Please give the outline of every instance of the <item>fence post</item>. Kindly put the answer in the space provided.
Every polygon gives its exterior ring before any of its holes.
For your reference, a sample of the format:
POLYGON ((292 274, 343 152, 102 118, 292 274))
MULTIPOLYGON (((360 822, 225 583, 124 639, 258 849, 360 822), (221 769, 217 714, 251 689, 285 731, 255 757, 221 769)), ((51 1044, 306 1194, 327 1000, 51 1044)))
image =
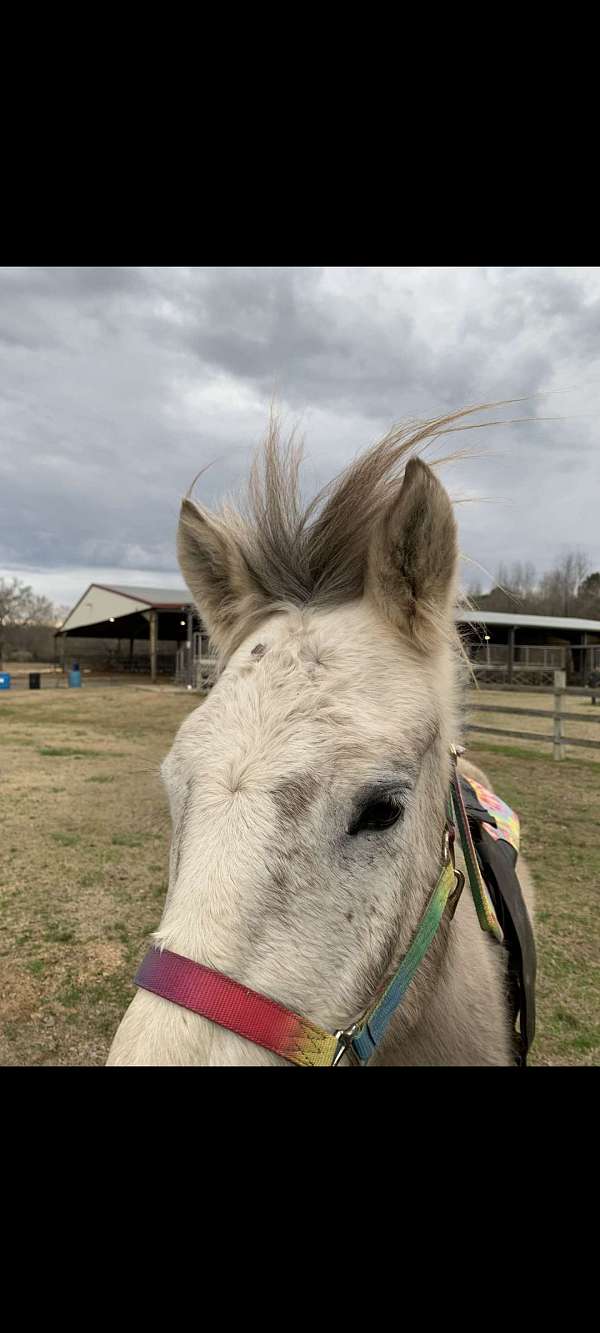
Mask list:
POLYGON ((513 684, 513 671, 515 651, 515 628, 511 626, 508 631, 507 671, 507 684, 513 684))
MULTIPOLYGON (((554 710, 556 715, 562 712, 563 696, 562 692, 566 687, 566 672, 563 670, 554 671, 554 710)), ((562 734, 561 730, 562 726, 562 719, 559 715, 554 717, 554 733, 553 756, 554 760, 561 760, 563 756, 562 734)))
POLYGON ((149 612, 150 659, 151 677, 152 684, 156 682, 157 672, 157 655, 158 633, 158 612, 154 609, 149 612))

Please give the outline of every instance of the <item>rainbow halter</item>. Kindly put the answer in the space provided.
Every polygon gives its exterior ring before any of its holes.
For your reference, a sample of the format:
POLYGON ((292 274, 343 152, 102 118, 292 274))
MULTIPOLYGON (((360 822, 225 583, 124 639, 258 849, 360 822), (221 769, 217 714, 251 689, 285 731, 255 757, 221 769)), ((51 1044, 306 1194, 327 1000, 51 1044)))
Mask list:
POLYGON ((454 865, 454 818, 458 828, 472 893, 481 928, 502 942, 503 934, 479 867, 457 774, 456 761, 461 750, 452 746, 453 767, 443 848, 442 868, 426 910, 410 946, 393 977, 362 1017, 349 1027, 332 1034, 271 999, 218 972, 168 950, 151 949, 142 962, 135 978, 135 985, 182 1006, 297 1065, 335 1067, 346 1054, 352 1064, 365 1065, 374 1054, 437 932, 447 908, 452 920, 464 885, 464 875, 454 865))

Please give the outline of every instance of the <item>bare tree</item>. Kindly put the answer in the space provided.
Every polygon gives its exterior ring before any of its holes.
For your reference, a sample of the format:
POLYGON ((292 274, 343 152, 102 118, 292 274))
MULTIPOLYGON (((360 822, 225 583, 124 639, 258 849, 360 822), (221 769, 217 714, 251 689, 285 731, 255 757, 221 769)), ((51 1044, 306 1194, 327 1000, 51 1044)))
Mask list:
POLYGON ((539 589, 539 611, 546 614, 558 616, 573 616, 580 609, 579 591, 583 584, 589 565, 587 557, 580 551, 571 551, 564 555, 558 565, 544 575, 539 589))
POLYGON ((506 612, 517 611, 556 616, 570 616, 586 614, 586 606, 591 616, 600 616, 600 571, 588 576, 589 562, 587 555, 580 550, 575 549, 563 555, 556 565, 538 579, 533 563, 516 561, 510 566, 503 562, 498 565, 495 584, 489 593, 479 597, 478 604, 490 610, 506 612))
POLYGON ((6 631, 13 628, 29 626, 50 626, 54 620, 54 607, 49 599, 35 594, 30 586, 15 578, 8 580, 0 578, 0 668, 2 664, 6 631))
POLYGON ((532 563, 516 561, 509 566, 503 562, 499 564, 495 578, 495 584, 489 592, 481 602, 491 611, 510 612, 535 611, 538 594, 538 582, 535 568, 532 563))
POLYGON ((530 562, 523 563, 517 560, 509 567, 503 563, 499 564, 496 580, 497 589, 508 591, 515 599, 522 601, 530 600, 535 594, 537 586, 537 579, 534 565, 530 562))
POLYGON ((581 613, 592 618, 600 618, 600 571, 596 571, 589 574, 582 582, 579 586, 578 593, 578 600, 580 604, 581 613))

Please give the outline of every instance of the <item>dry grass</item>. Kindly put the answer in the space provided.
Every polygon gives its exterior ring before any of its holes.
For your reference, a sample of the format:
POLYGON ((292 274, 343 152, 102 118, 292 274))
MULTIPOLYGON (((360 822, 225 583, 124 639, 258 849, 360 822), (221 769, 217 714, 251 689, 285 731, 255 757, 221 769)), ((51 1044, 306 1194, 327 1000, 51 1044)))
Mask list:
POLYGON ((166 891, 169 819, 157 769, 181 721, 198 702, 196 697, 124 688, 100 690, 28 692, 0 699, 0 763, 3 781, 3 833, 0 857, 0 1062, 4 1064, 103 1064, 115 1029, 133 993, 130 981, 150 930, 157 927, 166 891))
MULTIPOLYGON (((170 822, 157 770, 179 724, 198 702, 197 697, 125 687, 76 691, 43 691, 0 695, 0 759, 3 825, 0 853, 0 1063, 6 1065, 102 1065, 113 1035, 133 992, 131 980, 151 930, 158 924, 166 890, 170 822)), ((536 875, 538 894, 538 937, 540 956, 539 1025, 532 1063, 582 1065, 599 1063, 598 976, 599 940, 597 897, 600 880, 600 765, 575 758, 556 765, 547 746, 540 753, 472 740, 473 754, 522 817, 524 844, 536 875)))

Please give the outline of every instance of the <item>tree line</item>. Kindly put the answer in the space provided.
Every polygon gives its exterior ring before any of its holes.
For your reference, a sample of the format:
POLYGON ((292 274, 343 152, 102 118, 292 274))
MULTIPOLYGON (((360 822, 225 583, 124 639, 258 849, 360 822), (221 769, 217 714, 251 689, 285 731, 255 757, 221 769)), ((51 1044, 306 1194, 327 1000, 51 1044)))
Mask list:
POLYGON ((600 620, 600 571, 591 571, 588 557, 580 551, 570 551, 553 568, 539 576, 532 562, 514 562, 509 565, 502 563, 498 566, 494 584, 490 592, 483 594, 480 583, 472 583, 468 591, 469 599, 475 609, 503 612, 517 611, 521 613, 592 619, 600 620))
POLYGON ((16 578, 8 579, 0 578, 0 669, 4 660, 52 660, 54 656, 54 631, 66 616, 65 608, 57 607, 47 598, 34 593, 33 588, 16 578))

